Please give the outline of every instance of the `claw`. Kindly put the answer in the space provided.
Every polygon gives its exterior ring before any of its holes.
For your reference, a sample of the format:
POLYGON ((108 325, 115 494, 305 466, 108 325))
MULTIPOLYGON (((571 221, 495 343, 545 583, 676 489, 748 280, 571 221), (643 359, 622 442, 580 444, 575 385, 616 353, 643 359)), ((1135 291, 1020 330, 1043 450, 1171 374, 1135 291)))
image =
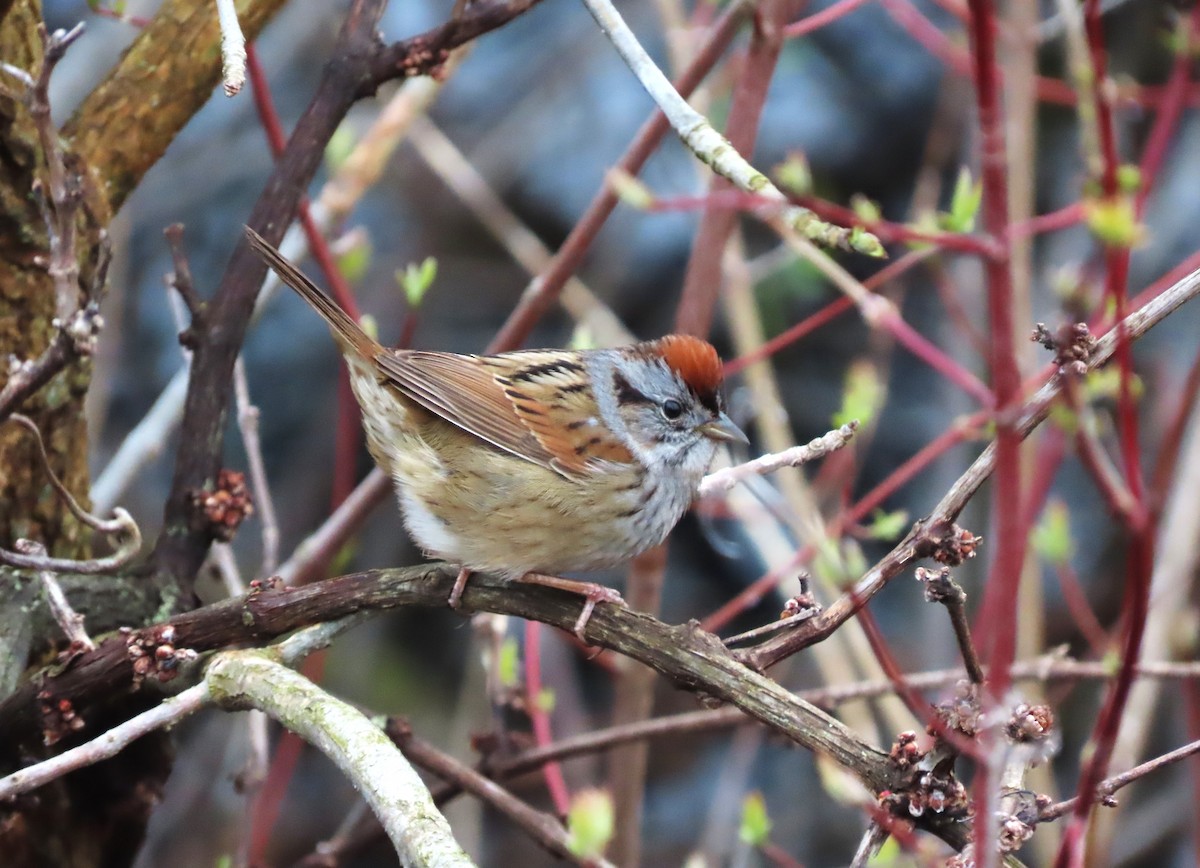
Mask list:
POLYGON ((583 608, 573 627, 573 632, 582 644, 591 647, 585 636, 585 630, 598 602, 606 602, 625 607, 625 602, 619 592, 611 588, 590 582, 581 582, 533 573, 529 573, 521 578, 523 582, 550 587, 582 595, 585 600, 583 608))
POLYGON ((459 572, 455 580, 455 583, 448 599, 448 603, 451 608, 458 610, 461 604, 461 598, 466 586, 471 571, 465 567, 461 567, 459 572))

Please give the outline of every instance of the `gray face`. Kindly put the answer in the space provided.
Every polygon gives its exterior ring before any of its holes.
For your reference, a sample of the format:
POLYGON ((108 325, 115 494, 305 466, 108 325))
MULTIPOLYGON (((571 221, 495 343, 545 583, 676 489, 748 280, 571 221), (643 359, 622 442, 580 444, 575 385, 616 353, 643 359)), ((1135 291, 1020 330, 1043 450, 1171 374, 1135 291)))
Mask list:
POLYGON ((715 451, 715 445, 699 430, 700 426, 715 420, 720 414, 719 397, 715 394, 701 397, 691 390, 659 359, 647 364, 615 364, 611 374, 619 414, 626 430, 638 449, 662 462, 672 465, 700 464, 700 473, 707 467, 715 451))

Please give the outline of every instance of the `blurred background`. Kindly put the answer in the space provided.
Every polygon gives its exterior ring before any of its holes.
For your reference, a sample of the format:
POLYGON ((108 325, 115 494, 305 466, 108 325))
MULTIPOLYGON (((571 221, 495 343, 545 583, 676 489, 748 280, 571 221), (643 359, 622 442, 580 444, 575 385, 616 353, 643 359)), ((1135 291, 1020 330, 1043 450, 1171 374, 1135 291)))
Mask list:
MULTIPOLYGON (((508 210, 552 251, 562 242, 653 106, 580 3, 548 1, 480 41, 442 84, 423 124, 400 145, 342 226, 361 255, 344 257, 360 305, 390 344, 408 327, 415 347, 477 352, 489 342, 531 278, 427 157, 458 152, 508 210), (434 256, 438 273, 417 312, 408 312, 395 272, 434 256)), ((775 479, 756 483, 742 506, 701 506, 672 536, 661 616, 671 624, 706 616, 804 543, 818 543, 817 594, 824 599, 890 548, 887 537, 929 511, 983 445, 973 441, 950 450, 882 504, 886 514, 838 542, 820 539, 820 527, 976 407, 972 398, 850 311, 772 356, 780 403, 769 407, 741 375, 727 386, 734 417, 764 449, 764 423, 802 443, 829 430, 840 411, 864 420, 851 450, 806 471, 811 486, 775 479), (748 531, 744 516, 767 520, 748 531)), ((885 219, 906 223, 948 208, 961 168, 979 175, 972 85, 914 37, 892 4, 870 3, 784 48, 768 95, 753 163, 768 172, 803 155, 817 196, 844 205, 865 196, 885 219)), ((115 255, 98 376, 89 400, 97 487, 124 441, 183 367, 177 321, 163 277, 172 267, 162 229, 180 221, 198 292, 210 295, 273 164, 249 88, 233 100, 216 93, 124 207, 112 229, 115 255)), ((772 821, 771 841, 805 866, 848 864, 866 822, 836 769, 746 727, 652 743, 642 833, 644 866, 773 864, 738 840, 746 795, 761 792, 772 821)), ((521 625, 489 622, 479 631, 450 610, 381 616, 339 641, 324 659, 324 686, 373 712, 405 716, 420 736, 469 761, 471 735, 502 726, 527 733, 523 714, 491 704, 485 682, 486 629, 523 643, 521 625)), ((266 306, 243 354, 285 556, 330 513, 341 364, 322 322, 286 292, 266 306)), ((214 865, 245 841, 249 808, 234 782, 247 761, 245 716, 211 713, 181 728, 177 765, 138 864, 214 865)), ((638 339, 670 331, 700 211, 620 206, 593 245, 578 276, 638 339)), ((1092 653, 1059 588, 1064 568, 1075 575, 1105 628, 1117 619, 1123 575, 1120 538, 1088 477, 1070 456, 1055 479, 1050 503, 1064 505, 1073 546, 1035 563, 1036 616, 1020 646, 1026 656, 1065 643, 1081 657, 1092 653)), ((987 364, 966 325, 986 329, 981 271, 975 258, 941 253, 882 287, 912 326, 984 380, 987 364)), ((1134 257, 1129 291, 1138 292, 1200 247, 1200 131, 1191 108, 1183 113, 1147 203, 1145 242, 1134 257)), ((1113 865, 1195 865, 1192 786, 1181 767, 1130 792, 1108 855, 1113 865)), ((284 127, 290 129, 312 94, 346 4, 292 0, 257 44, 284 127)), ((285 790, 266 853, 268 864, 292 864, 338 831, 357 801, 348 783, 319 756, 305 749, 285 790)), ((777 335, 838 298, 837 291, 749 218, 742 225, 753 310, 766 338, 777 335)), ((610 725, 613 673, 546 628, 541 643, 544 684, 553 690, 553 731, 558 738, 610 725)), ((1147 463, 1152 460, 1198 346, 1195 307, 1182 310, 1137 346, 1147 463)), ((1063 323, 1064 290, 1097 298, 1096 243, 1078 222, 1033 241, 1029 322, 1063 323)), ((1174 3, 1129 0, 1105 15, 1111 68, 1118 81, 1160 86, 1174 61, 1164 45, 1179 23, 1174 3)), ((918 583, 901 578, 871 605, 906 673, 957 665, 953 637, 942 609, 925 604, 918 583)), ((89 25, 54 78, 54 109, 64 120, 135 34, 135 27, 94 14, 83 1, 46 0, 51 26, 89 25)), ((1029 169, 1036 214, 1078 202, 1085 179, 1074 108, 1044 102, 1036 111, 1029 169)), ((666 69, 692 53, 717 9, 663 1, 620 4, 634 30, 666 69)), ((482 865, 538 866, 554 860, 478 804, 460 797, 448 810, 459 839, 482 865)), ((1103 694, 1095 683, 1055 685, 1046 694, 1063 723, 1063 758, 1035 786, 1065 799, 1078 779, 1076 761, 1103 694)), ((150 540, 161 522, 177 431, 137 450, 150 457, 124 485, 101 493, 132 511, 150 540)), ((333 572, 420 562, 390 503, 378 509, 333 572)), ((704 194, 708 177, 673 138, 666 139, 639 178, 662 201, 704 194)), ((773 674, 795 690, 871 675, 852 648, 831 645, 825 656, 809 651, 773 674)), ((885 749, 901 728, 920 728, 893 699, 845 706, 841 716, 885 749)), ((449 0, 390 3, 382 28, 388 40, 420 32, 447 20, 449 0)), ((1185 707, 1149 697, 1146 757, 1189 740, 1185 707)), ((748 36, 743 33, 693 102, 721 126, 748 36)), ((391 85, 352 111, 313 196, 395 93, 391 85)), ((1155 112, 1124 102, 1117 119, 1121 153, 1136 162, 1155 112)), ((777 591, 724 627, 727 634, 769 622, 798 587, 794 569, 777 591)), ((258 576, 263 554, 257 516, 243 526, 233 549, 245 580, 258 576)), ((967 41, 953 5, 914 0, 914 6, 962 52, 967 41)), ((531 345, 560 346, 582 339, 574 319, 558 309, 538 326, 531 345)), ((1050 23, 1035 50, 1041 74, 1061 78, 1066 66, 1062 30, 1050 23)), ((564 764, 571 792, 606 784, 604 755, 564 764)), ((728 360, 749 350, 721 302, 713 339, 728 360)), ((338 864, 391 865, 395 856, 381 835, 338 864)), ((697 709, 697 698, 658 683, 655 714, 697 709)), ((991 556, 984 555, 955 572, 975 603, 991 556)), ((518 795, 551 810, 540 774, 513 783, 518 795)), ((1045 864, 1058 830, 1046 829, 1026 851, 1027 864, 1045 864)), ((960 523, 988 537, 986 496, 968 508, 960 523)), ((1050 359, 1032 343, 1020 350, 1028 375, 1050 359)), ((245 468, 241 439, 231 426, 227 464, 245 468)), ((861 279, 880 267, 862 256, 841 259, 861 279)), ((352 474, 360 479, 372 465, 360 445, 352 474)), ((1095 416, 1107 443, 1112 426, 1101 401, 1095 416)), ((155 3, 129 2, 128 15, 153 15, 155 3)), ((203 586, 210 600, 225 593, 215 577, 203 586)), ((796 20, 829 4, 796 4, 796 20)), ((1194 612, 1186 588, 1180 612, 1194 612)))

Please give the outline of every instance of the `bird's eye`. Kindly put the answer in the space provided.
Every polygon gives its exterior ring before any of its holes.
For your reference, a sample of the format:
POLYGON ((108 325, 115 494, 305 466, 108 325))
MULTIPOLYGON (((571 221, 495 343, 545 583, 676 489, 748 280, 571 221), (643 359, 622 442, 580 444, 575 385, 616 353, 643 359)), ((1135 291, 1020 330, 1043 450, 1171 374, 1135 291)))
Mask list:
POLYGON ((684 409, 681 403, 674 399, 666 399, 661 406, 661 410, 664 417, 669 420, 674 420, 679 418, 682 414, 684 409))

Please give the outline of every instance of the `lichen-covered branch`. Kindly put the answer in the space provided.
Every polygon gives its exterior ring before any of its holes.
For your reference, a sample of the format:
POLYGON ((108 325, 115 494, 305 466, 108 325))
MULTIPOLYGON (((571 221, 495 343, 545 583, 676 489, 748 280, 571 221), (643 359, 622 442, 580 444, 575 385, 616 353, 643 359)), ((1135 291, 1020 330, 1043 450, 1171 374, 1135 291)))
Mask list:
POLYGON ((446 820, 437 810, 424 783, 391 740, 359 711, 329 694, 262 651, 230 651, 217 656, 209 666, 205 679, 213 702, 227 709, 260 709, 325 754, 347 775, 383 824, 403 865, 435 868, 474 865, 455 840, 446 820))

